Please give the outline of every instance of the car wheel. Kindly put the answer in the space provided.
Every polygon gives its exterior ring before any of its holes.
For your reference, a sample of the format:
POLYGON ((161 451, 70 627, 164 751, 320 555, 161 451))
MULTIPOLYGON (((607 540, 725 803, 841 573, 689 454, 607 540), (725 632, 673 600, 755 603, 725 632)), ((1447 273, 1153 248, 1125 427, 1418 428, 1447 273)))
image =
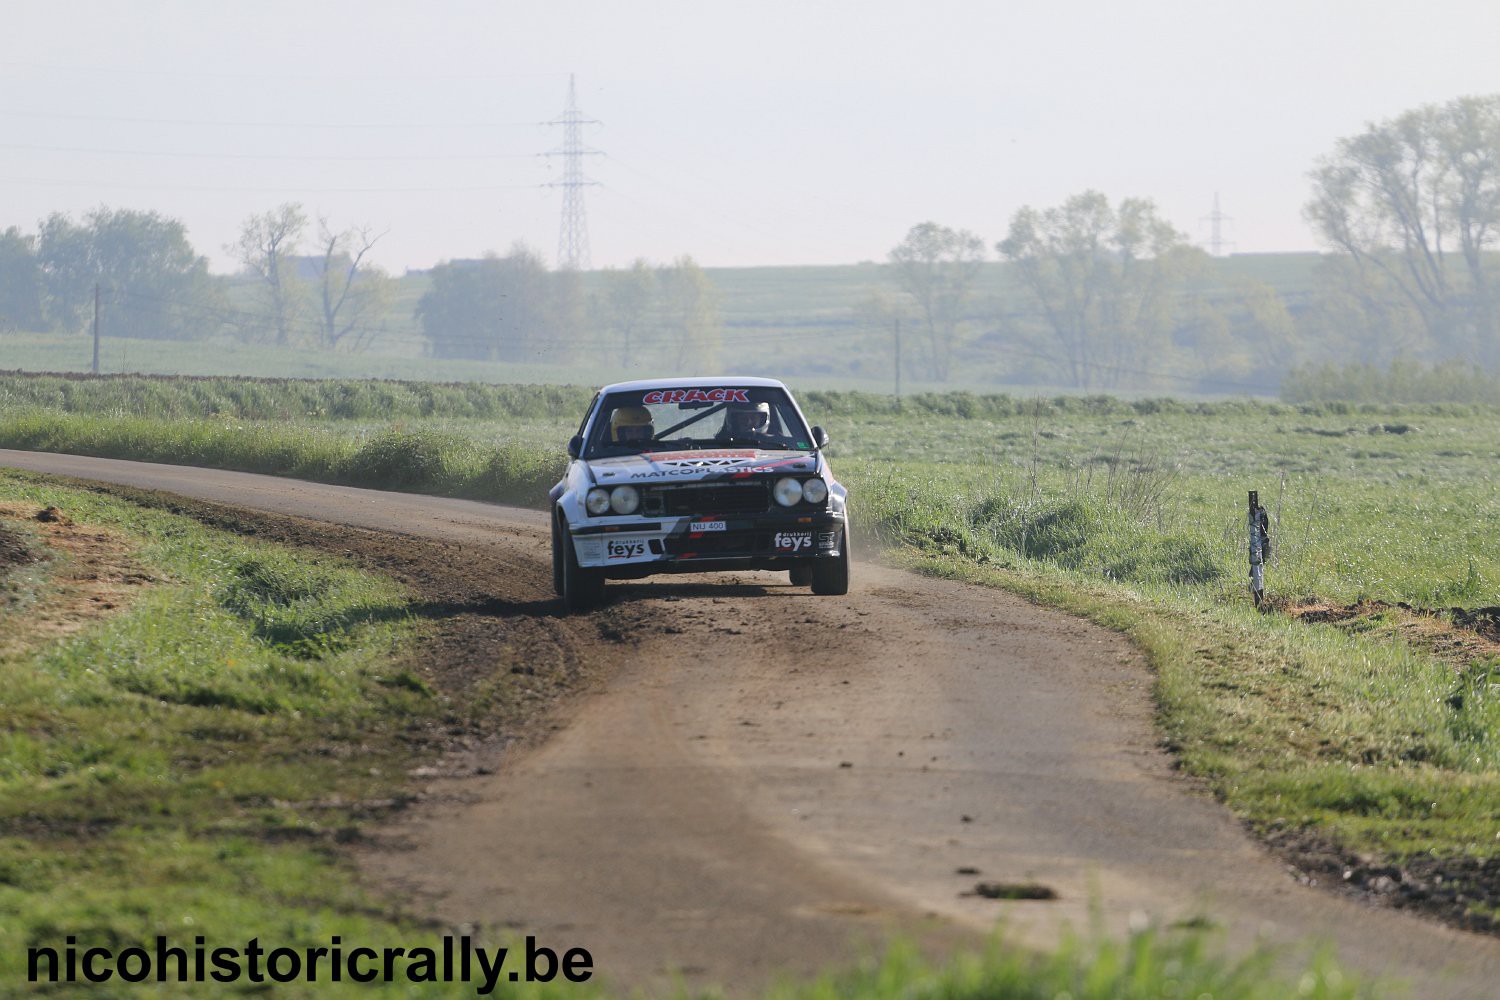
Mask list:
POLYGON ((847 594, 849 589, 850 559, 850 536, 849 525, 846 520, 838 556, 833 558, 820 558, 813 562, 811 583, 812 593, 820 595, 840 596, 847 594))
POLYGON ((552 580, 555 593, 560 597, 564 595, 564 552, 563 547, 564 541, 561 525, 561 513, 554 512, 552 523, 551 541, 552 545, 552 580))
POLYGON ((605 581, 603 573, 600 569, 582 567, 578 562, 573 545, 564 526, 560 525, 559 530, 562 555, 562 578, 561 595, 566 612, 572 613, 589 609, 602 601, 605 581))
POLYGON ((800 564, 789 570, 790 583, 794 586, 806 586, 812 583, 814 575, 813 566, 808 564, 800 564))

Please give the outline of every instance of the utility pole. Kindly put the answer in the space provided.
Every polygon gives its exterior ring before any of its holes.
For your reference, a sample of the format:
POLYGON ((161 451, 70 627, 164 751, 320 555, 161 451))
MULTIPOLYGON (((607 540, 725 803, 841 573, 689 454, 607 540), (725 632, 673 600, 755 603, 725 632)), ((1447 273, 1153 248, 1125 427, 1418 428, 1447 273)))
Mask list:
POLYGON ((895 395, 899 403, 901 395, 901 318, 898 314, 894 319, 894 367, 895 395))
POLYGON ((94 287, 93 343, 92 374, 96 375, 100 374, 100 287, 97 281, 94 287))
POLYGON ((601 124, 596 120, 584 118, 577 105, 574 76, 570 74, 567 104, 562 116, 545 124, 564 127, 562 147, 542 154, 549 157, 563 156, 563 180, 545 185, 563 188, 563 202, 560 223, 557 262, 560 270, 587 270, 590 265, 589 240, 582 188, 599 185, 583 176, 582 157, 590 155, 602 155, 600 151, 585 147, 582 141, 582 126, 601 124))

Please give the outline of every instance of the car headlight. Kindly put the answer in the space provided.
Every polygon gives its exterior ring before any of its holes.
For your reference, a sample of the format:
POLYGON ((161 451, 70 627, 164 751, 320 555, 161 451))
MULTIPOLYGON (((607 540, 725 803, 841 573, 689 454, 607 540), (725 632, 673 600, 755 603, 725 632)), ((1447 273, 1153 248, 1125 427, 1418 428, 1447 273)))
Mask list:
POLYGON ((809 504, 820 504, 828 497, 828 489, 826 483, 820 478, 814 477, 803 482, 802 487, 803 497, 809 504))
POLYGON ((640 497, 639 492, 635 487, 627 485, 614 487, 610 495, 609 506, 616 514, 627 515, 636 512, 640 506, 640 497))
POLYGON ((605 489, 595 487, 587 492, 585 504, 589 513, 596 516, 605 514, 611 507, 611 496, 605 489))
POLYGON ((785 507, 791 507, 800 501, 803 496, 803 485, 799 480, 788 477, 777 481, 773 488, 773 495, 777 503, 785 507))

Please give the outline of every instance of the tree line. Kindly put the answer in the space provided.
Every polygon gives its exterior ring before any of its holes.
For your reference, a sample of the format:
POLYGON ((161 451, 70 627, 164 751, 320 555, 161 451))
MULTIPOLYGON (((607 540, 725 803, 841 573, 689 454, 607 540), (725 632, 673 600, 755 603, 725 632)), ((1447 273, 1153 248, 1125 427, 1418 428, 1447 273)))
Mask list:
POLYGON ((1010 351, 1017 369, 1084 389, 1153 388, 1163 379, 1200 380, 1202 387, 1274 388, 1289 370, 1330 360, 1383 369, 1404 359, 1459 360, 1492 371, 1500 367, 1500 279, 1494 247, 1500 236, 1500 95, 1463 98, 1410 111, 1343 139, 1311 170, 1312 194, 1303 213, 1329 251, 1316 266, 1313 291, 1292 302, 1260 280, 1216 280, 1209 256, 1161 217, 1150 198, 1128 197, 1114 203, 1099 191, 1085 191, 1051 207, 1022 206, 993 250, 1009 267, 1016 293, 1007 301, 981 301, 977 292, 987 245, 974 233, 927 222, 914 226, 888 255, 887 280, 860 309, 866 326, 891 336, 894 345, 904 329, 908 348, 900 365, 910 373, 938 383, 949 380, 957 352, 1010 351))
POLYGON ((425 353, 441 358, 505 361, 561 361, 608 341, 622 366, 716 367, 722 338, 717 289, 690 255, 657 267, 640 258, 627 270, 603 274, 602 286, 587 291, 578 272, 550 269, 540 255, 523 244, 479 259, 446 261, 430 270, 428 288, 408 315, 395 314, 396 281, 369 259, 383 234, 366 225, 337 227, 325 216, 310 218, 301 204, 288 203, 245 218, 235 241, 223 247, 241 269, 233 276, 210 276, 206 258, 191 246, 182 223, 150 211, 98 208, 77 219, 54 212, 31 234, 12 227, 0 234, 0 330, 80 332, 92 322, 96 290, 104 295, 109 336, 180 340, 224 336, 248 343, 361 352, 380 339, 420 345, 425 353))
MULTIPOLYGON (((1394 362, 1460 360, 1485 371, 1500 368, 1500 285, 1494 244, 1500 237, 1500 94, 1417 108, 1341 139, 1312 167, 1305 217, 1325 246, 1309 291, 1286 292, 1216 265, 1144 197, 1112 198, 1091 189, 1051 206, 1022 206, 998 242, 929 221, 913 226, 887 256, 880 283, 850 309, 848 323, 867 331, 850 369, 942 384, 981 365, 1015 382, 1066 384, 1085 390, 1185 388, 1273 391, 1288 372, 1335 361, 1389 368, 1394 362)), ((89 323, 95 286, 108 297, 111 335, 184 340, 217 334, 276 346, 358 351, 392 337, 442 358, 564 362, 585 352, 628 369, 715 370, 723 344, 718 290, 690 256, 586 276, 549 267, 536 252, 518 243, 505 254, 439 263, 414 310, 395 316, 396 281, 369 260, 382 234, 367 225, 338 225, 294 203, 246 217, 236 240, 224 248, 241 268, 232 278, 212 277, 179 222, 155 213, 100 207, 77 219, 54 213, 29 234, 12 227, 0 234, 0 329, 80 331, 89 323)))

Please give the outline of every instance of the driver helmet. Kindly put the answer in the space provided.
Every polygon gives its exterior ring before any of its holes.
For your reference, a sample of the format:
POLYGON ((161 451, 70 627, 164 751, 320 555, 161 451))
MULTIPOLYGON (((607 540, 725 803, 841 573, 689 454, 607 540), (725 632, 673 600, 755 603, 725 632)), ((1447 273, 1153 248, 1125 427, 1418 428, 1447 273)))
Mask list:
POLYGON ((618 443, 647 442, 653 439, 654 429, 651 414, 644 406, 623 406, 616 409, 611 417, 611 440, 618 443))
POLYGON ((770 405, 766 402, 745 404, 731 404, 726 411, 725 430, 732 435, 745 434, 763 434, 768 430, 770 421, 770 405))

